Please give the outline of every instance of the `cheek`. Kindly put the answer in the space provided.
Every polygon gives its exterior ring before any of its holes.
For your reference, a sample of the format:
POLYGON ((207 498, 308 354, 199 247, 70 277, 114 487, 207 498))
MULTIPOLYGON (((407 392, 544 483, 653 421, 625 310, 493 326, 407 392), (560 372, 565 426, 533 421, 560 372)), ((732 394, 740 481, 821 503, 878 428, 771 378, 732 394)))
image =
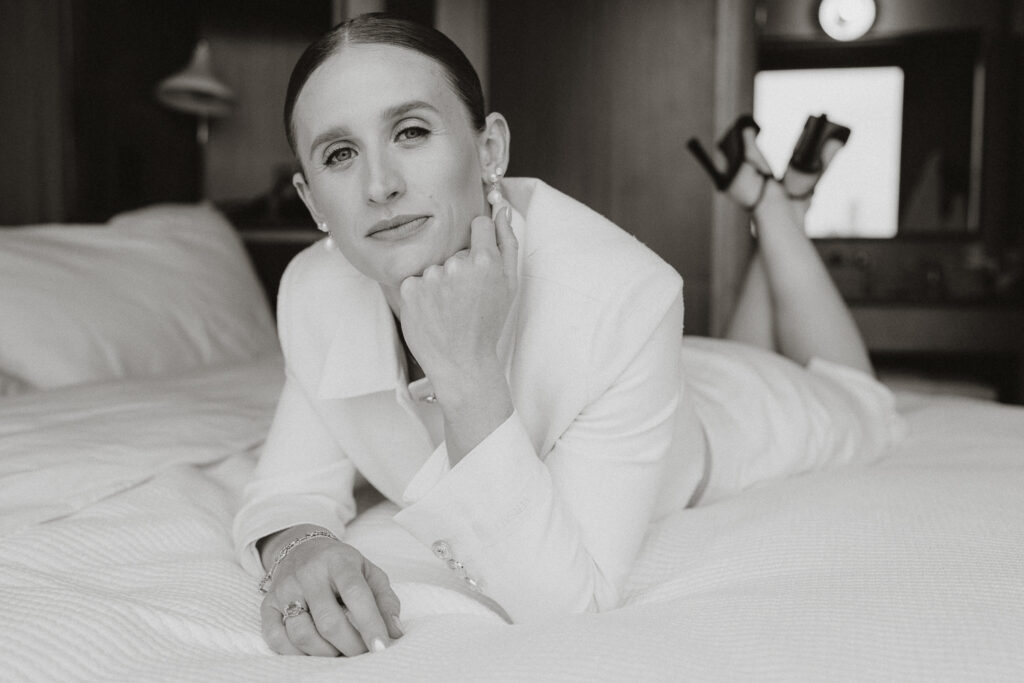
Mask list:
POLYGON ((470 223, 473 217, 463 210, 451 206, 447 217, 448 223, 451 227, 449 252, 454 253, 458 251, 469 247, 470 239, 470 223))

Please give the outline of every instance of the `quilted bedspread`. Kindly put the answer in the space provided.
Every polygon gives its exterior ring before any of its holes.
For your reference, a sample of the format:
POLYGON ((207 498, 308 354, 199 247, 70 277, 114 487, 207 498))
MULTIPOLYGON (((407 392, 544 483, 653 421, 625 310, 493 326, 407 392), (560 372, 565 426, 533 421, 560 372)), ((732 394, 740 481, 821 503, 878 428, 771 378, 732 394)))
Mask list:
POLYGON ((367 498, 348 540, 387 571, 402 601, 406 634, 385 652, 338 660, 274 655, 260 637, 256 583, 235 562, 230 535, 232 517, 271 417, 282 375, 279 358, 259 362, 211 369, 172 380, 121 381, 20 396, 0 403, 0 602, 5 608, 0 645, 0 681, 243 681, 326 680, 360 681, 885 680, 1024 680, 1024 410, 968 399, 900 395, 911 434, 890 457, 871 465, 817 472, 765 485, 709 505, 672 514, 650 529, 620 610, 568 616, 537 624, 511 626, 463 587, 430 553, 391 521, 392 503, 367 498))

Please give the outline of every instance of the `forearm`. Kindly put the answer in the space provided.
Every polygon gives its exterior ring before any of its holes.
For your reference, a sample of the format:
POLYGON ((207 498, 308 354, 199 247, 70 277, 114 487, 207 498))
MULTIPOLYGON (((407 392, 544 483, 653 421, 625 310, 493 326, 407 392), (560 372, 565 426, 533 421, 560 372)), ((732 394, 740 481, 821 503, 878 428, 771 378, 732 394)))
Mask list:
POLYGON ((610 609, 618 605, 621 588, 638 551, 654 509, 675 422, 675 405, 666 405, 653 426, 650 421, 619 440, 606 430, 585 428, 584 442, 567 433, 542 462, 519 415, 515 413, 459 464, 394 517, 395 521, 428 547, 458 576, 500 604, 514 621, 526 621, 558 614, 610 609))
POLYGON ((496 357, 487 362, 475 365, 469 371, 453 372, 432 381, 444 415, 446 445, 450 464, 452 468, 489 435, 510 417, 514 408, 509 387, 498 361, 496 357))

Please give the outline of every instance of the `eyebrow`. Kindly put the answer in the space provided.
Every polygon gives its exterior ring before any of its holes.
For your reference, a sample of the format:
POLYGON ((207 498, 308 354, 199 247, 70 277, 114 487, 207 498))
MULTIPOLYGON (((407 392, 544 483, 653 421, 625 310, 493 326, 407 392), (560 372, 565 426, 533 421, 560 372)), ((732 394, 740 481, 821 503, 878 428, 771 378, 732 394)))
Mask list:
MULTIPOLYGON (((439 113, 436 107, 424 101, 418 100, 414 100, 389 107, 383 113, 382 120, 391 120, 402 117, 412 111, 419 109, 427 109, 436 113, 439 113)), ((335 126, 318 135, 313 141, 310 146, 310 156, 312 156, 317 148, 321 145, 335 138, 350 135, 348 129, 343 126, 335 126)))

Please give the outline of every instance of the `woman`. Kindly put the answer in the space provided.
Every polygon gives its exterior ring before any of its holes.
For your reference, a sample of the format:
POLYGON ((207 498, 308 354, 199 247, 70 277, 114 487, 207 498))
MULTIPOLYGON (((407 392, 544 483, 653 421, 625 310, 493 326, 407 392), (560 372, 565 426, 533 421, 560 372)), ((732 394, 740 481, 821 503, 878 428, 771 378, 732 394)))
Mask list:
MULTIPOLYGON (((297 256, 283 277, 279 297, 279 330, 287 368, 286 382, 263 454, 234 526, 242 565, 261 576, 263 635, 276 652, 333 656, 381 650, 401 634, 400 605, 384 573, 341 539, 355 511, 352 489, 367 481, 403 509, 393 518, 475 590, 494 600, 515 622, 561 613, 614 608, 649 522, 697 499, 727 494, 760 479, 809 468, 799 454, 768 467, 743 468, 730 461, 781 459, 715 434, 732 415, 715 392, 730 382, 694 374, 705 401, 683 379, 683 362, 743 377, 744 363, 769 368, 761 377, 806 400, 806 409, 865 415, 844 425, 827 414, 811 416, 839 436, 827 443, 805 444, 842 461, 857 447, 876 454, 884 440, 865 441, 890 408, 872 378, 856 369, 816 374, 763 350, 723 362, 723 353, 698 346, 681 354, 683 306, 679 274, 633 237, 540 181, 502 178, 509 161, 510 129, 501 114, 484 115, 480 83, 465 57, 446 37, 431 29, 380 15, 366 15, 340 25, 310 47, 296 65, 289 85, 285 116, 289 140, 302 166, 293 183, 328 241, 297 256), (835 378, 845 373, 859 375, 849 389, 835 378)), ((862 352, 853 327, 805 340, 799 309, 819 291, 794 293, 797 304, 781 301, 801 276, 817 291, 828 279, 803 236, 788 199, 772 185, 753 214, 761 229, 762 257, 748 281, 741 313, 771 299, 769 310, 737 328, 756 342, 779 340, 782 352, 833 360, 863 366, 862 352), (805 259, 817 264, 777 273, 776 260, 805 259)), ((843 308, 839 299, 811 303, 843 308)), ((844 313, 823 313, 831 325, 844 313)), ((745 171, 734 189, 746 188, 745 171)))

